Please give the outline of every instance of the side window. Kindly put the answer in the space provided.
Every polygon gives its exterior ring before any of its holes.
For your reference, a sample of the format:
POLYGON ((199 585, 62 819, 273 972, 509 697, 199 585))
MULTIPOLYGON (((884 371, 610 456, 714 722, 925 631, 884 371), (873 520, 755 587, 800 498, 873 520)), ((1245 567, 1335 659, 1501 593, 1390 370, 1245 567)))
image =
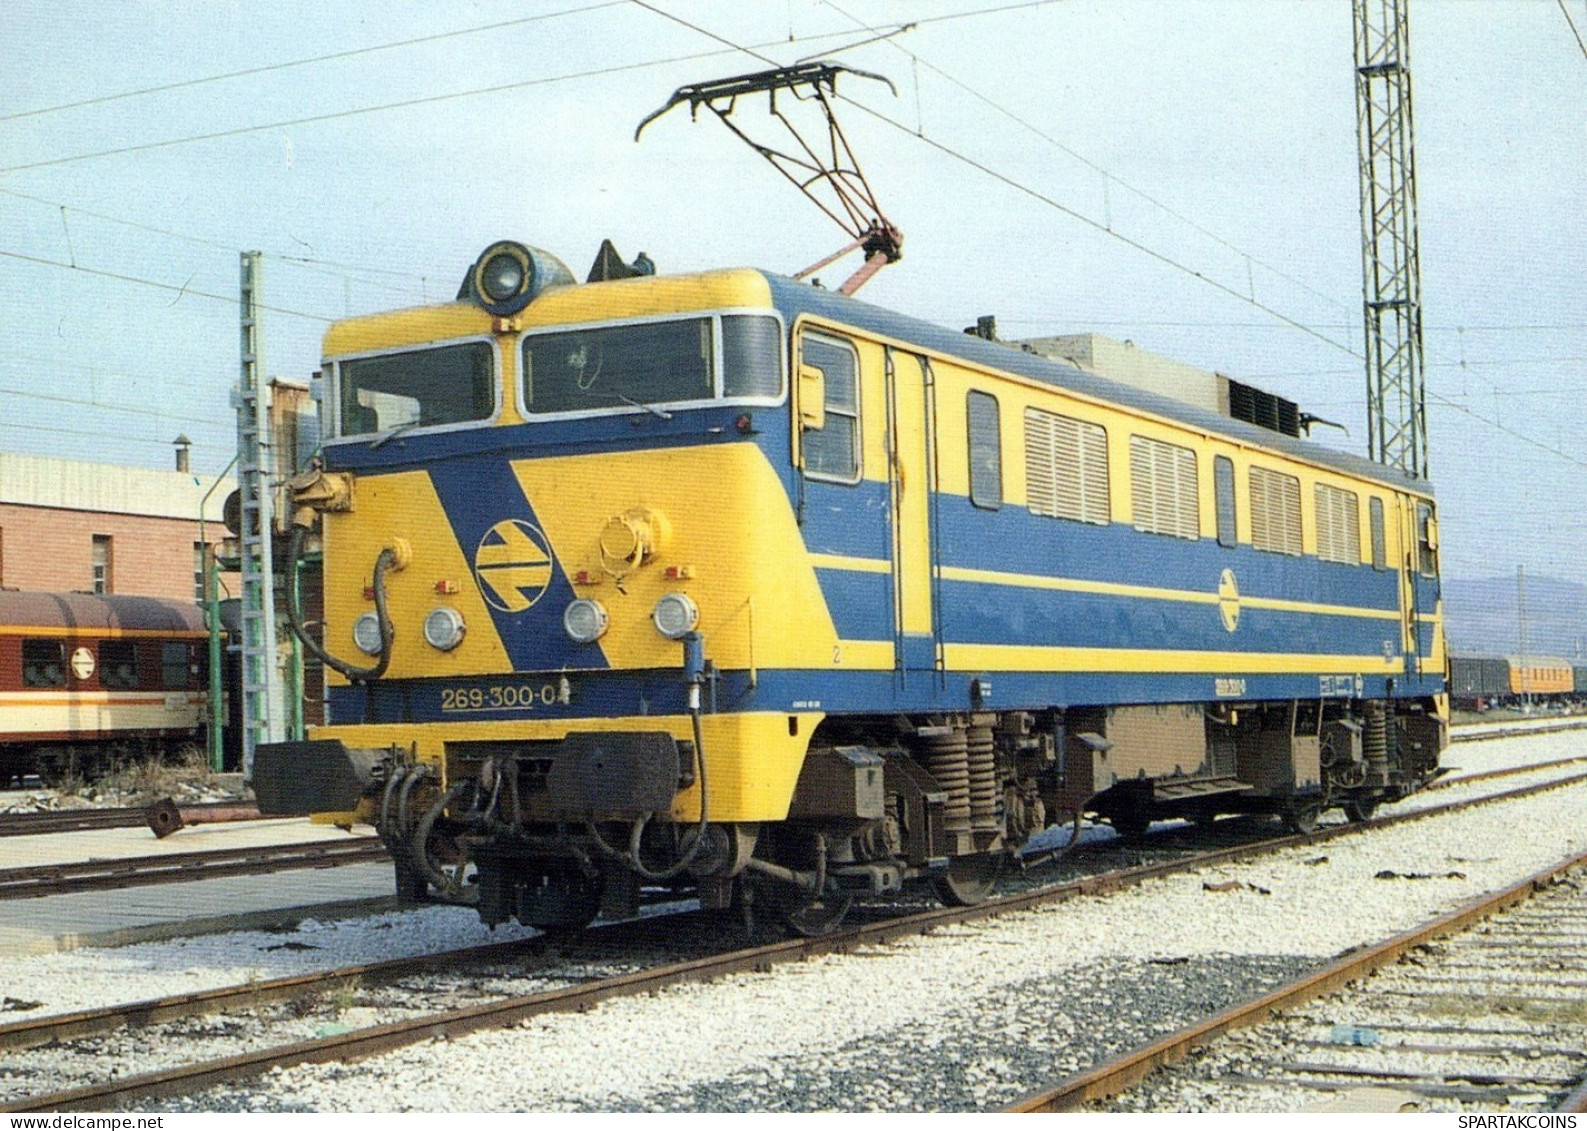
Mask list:
POLYGON ((801 448, 804 471, 812 477, 848 483, 857 483, 860 476, 860 427, 858 401, 858 361, 856 352, 850 344, 842 340, 808 332, 800 338, 800 365, 821 370, 824 382, 824 424, 819 429, 801 423, 801 448))
POLYGON ((1369 517, 1371 529, 1371 541, 1372 563, 1374 569, 1383 570, 1387 568, 1386 536, 1383 500, 1373 496, 1369 501, 1369 517))
POLYGON ((1252 467, 1249 474, 1252 545, 1259 550, 1298 556, 1302 553, 1300 488, 1298 478, 1265 468, 1252 467))
POLYGON ((1219 544, 1225 547, 1234 547, 1237 543, 1236 522, 1235 485, 1233 462, 1227 457, 1219 456, 1214 458, 1214 472, 1217 515, 1217 539, 1219 544))
POLYGON ((57 688, 67 686, 64 645, 61 641, 40 639, 23 639, 22 646, 23 683, 25 687, 43 688, 57 688))
POLYGON ((1438 544, 1437 523, 1431 506, 1424 503, 1418 503, 1416 509, 1417 520, 1418 570, 1424 576, 1433 577, 1438 574, 1438 544))
POLYGON ((1355 492, 1319 483, 1314 486, 1314 499, 1317 527, 1317 556, 1321 560, 1359 566, 1361 560, 1361 548, 1359 514, 1359 498, 1355 492))
POLYGON ((1101 525, 1109 525, 1111 518, 1106 433, 1102 426, 1031 408, 1024 413, 1027 505, 1031 513, 1101 525))
POLYGON ((967 399, 967 421, 970 497, 973 505, 987 509, 998 509, 1002 504, 1000 412, 999 403, 993 395, 971 390, 967 399))
POLYGON ((139 686, 136 642, 129 640, 105 640, 100 643, 98 665, 101 686, 108 689, 132 689, 139 686))
POLYGON ((1193 450, 1142 436, 1130 436, 1130 456, 1133 523, 1137 530, 1194 540, 1200 537, 1196 458, 1193 450))
POLYGON ((729 397, 749 396, 775 398, 782 393, 782 326, 775 318, 751 315, 726 315, 721 318, 723 363, 723 393, 729 397))

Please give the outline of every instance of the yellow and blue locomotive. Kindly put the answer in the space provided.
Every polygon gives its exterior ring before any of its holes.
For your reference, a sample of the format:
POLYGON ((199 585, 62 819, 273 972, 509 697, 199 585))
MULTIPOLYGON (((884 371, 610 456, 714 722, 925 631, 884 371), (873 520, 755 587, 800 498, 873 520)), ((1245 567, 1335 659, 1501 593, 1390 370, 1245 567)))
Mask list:
POLYGON ((831 926, 853 895, 931 879, 950 902, 984 899, 1005 862, 1045 826, 1089 813, 1132 833, 1156 818, 1274 811, 1303 829, 1328 805, 1359 817, 1428 781, 1446 741, 1445 668, 1433 501, 1424 483, 1294 437, 1103 378, 1017 347, 943 329, 756 269, 658 276, 604 254, 585 284, 547 253, 506 241, 479 256, 454 303, 345 320, 325 336, 325 466, 295 480, 294 554, 317 536, 323 553, 328 722, 305 742, 261 746, 253 774, 262 809, 375 824, 391 846, 403 895, 474 904, 486 920, 563 927, 636 907, 642 886, 693 890, 708 907, 750 900, 810 932, 831 926))

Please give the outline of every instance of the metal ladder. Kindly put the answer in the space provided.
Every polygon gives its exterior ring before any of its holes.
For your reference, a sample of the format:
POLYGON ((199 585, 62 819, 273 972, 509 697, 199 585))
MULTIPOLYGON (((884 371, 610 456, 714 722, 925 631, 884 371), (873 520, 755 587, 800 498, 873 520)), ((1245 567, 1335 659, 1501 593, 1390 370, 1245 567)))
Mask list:
POLYGON ((270 407, 259 347, 261 252, 240 253, 241 371, 233 399, 237 422, 237 475, 241 504, 239 540, 241 584, 241 700, 243 773, 251 781, 255 750, 260 743, 281 740, 281 674, 278 664, 273 565, 273 505, 269 475, 274 466, 271 460, 270 407))

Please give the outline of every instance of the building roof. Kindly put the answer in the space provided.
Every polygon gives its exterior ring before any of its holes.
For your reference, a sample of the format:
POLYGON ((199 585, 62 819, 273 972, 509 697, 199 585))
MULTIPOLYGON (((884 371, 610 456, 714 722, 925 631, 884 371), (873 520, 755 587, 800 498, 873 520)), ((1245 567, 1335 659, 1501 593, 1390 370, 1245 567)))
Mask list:
POLYGON ((202 503, 206 520, 220 522, 224 500, 236 484, 228 478, 215 489, 216 476, 87 462, 31 455, 0 453, 0 503, 102 513, 197 520, 202 503))

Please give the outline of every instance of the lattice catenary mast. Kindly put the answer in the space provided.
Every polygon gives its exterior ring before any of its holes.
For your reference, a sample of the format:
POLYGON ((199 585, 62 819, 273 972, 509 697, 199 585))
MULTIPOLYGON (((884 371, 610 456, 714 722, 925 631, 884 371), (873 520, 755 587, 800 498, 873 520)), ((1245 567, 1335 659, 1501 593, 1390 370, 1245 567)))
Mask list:
POLYGON ((1419 479, 1428 477, 1428 445, 1425 416, 1423 350, 1407 6, 1410 0, 1354 0, 1356 81, 1362 232, 1369 457, 1419 479))

